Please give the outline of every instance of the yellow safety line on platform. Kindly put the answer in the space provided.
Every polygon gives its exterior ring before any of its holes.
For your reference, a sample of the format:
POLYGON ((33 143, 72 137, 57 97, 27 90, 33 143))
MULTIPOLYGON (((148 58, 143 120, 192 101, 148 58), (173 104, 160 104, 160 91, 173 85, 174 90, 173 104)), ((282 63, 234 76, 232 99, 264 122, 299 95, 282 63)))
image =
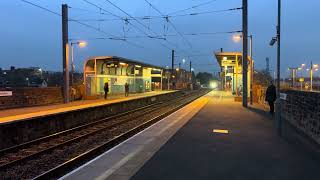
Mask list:
POLYGON ((230 132, 228 130, 214 129, 213 132, 216 133, 228 134, 230 132))
MULTIPOLYGON (((110 104, 120 102, 136 99, 143 98, 143 97, 144 96, 131 96, 133 97, 117 99, 105 101, 98 102, 87 104, 78 105, 74 106, 57 108, 58 109, 44 110, 40 111, 42 112, 33 112, 24 114, 14 115, 3 117, 0 118, 0 123, 4 123, 9 122, 26 119, 43 116, 55 114, 62 113, 70 111, 83 109, 91 107, 96 107, 98 106, 110 104)), ((159 94, 147 94, 145 97, 150 97, 159 94)), ((158 93, 161 94, 166 94, 169 92, 165 92, 163 93, 158 93)))

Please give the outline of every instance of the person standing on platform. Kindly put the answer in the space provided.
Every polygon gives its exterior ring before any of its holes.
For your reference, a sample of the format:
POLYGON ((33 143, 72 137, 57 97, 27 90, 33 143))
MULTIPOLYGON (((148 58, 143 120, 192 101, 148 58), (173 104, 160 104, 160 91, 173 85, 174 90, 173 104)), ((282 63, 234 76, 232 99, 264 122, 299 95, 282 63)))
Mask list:
POLYGON ((125 83, 125 97, 128 97, 129 93, 129 84, 127 83, 125 83))
POLYGON ((267 101, 270 107, 270 114, 273 115, 274 113, 274 103, 277 97, 275 96, 277 96, 276 93, 276 87, 274 86, 272 81, 271 81, 269 86, 268 87, 266 91, 266 96, 265 101, 267 101))
POLYGON ((104 91, 105 93, 104 98, 107 99, 107 96, 109 91, 109 87, 108 82, 105 82, 104 87, 104 91))

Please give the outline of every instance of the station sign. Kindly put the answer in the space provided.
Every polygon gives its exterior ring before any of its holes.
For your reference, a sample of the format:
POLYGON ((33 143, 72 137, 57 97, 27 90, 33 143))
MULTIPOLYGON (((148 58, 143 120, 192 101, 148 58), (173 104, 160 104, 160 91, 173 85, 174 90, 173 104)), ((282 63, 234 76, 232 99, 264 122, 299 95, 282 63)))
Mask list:
POLYGON ((12 91, 0 91, 0 97, 11 96, 12 96, 13 92, 12 94, 12 91))
POLYGON ((280 99, 285 100, 287 99, 287 94, 283 93, 280 93, 280 99))
POLYGON ((221 62, 221 66, 235 66, 235 60, 222 60, 221 62))

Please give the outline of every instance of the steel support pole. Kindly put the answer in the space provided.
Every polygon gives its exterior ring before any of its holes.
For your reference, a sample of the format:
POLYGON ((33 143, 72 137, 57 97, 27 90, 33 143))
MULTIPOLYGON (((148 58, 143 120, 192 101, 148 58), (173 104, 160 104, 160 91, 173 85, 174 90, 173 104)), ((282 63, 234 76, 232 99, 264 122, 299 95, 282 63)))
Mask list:
POLYGON ((251 74, 250 81, 250 104, 253 105, 253 83, 254 71, 253 52, 253 37, 252 35, 248 36, 250 37, 250 53, 251 65, 250 63, 251 67, 251 71, 250 76, 251 74))
POLYGON ((313 91, 313 64, 311 60, 310 74, 310 90, 313 91))
POLYGON ((247 79, 248 73, 247 75, 248 70, 248 66, 247 62, 248 56, 248 4, 248 0, 242 0, 243 6, 242 25, 243 49, 242 65, 243 79, 243 88, 242 99, 242 103, 243 107, 247 107, 248 105, 248 101, 247 103, 248 97, 248 77, 247 79))
POLYGON ((71 45, 71 86, 75 85, 74 84, 74 70, 75 72, 74 63, 74 47, 72 42, 71 45))
POLYGON ((174 75, 174 58, 175 54, 174 56, 175 52, 176 51, 172 50, 172 54, 170 55, 172 55, 171 59, 172 61, 171 68, 171 72, 170 79, 172 79, 172 83, 171 81, 172 85, 172 90, 174 88, 173 85, 173 81, 174 81, 172 76, 174 75))
POLYGON ((69 61, 68 42, 68 8, 67 4, 63 4, 62 7, 62 46, 63 52, 62 50, 63 66, 63 82, 64 80, 63 91, 64 103, 69 103, 70 99, 69 90, 69 61))
POLYGON ((277 35, 277 46, 278 44, 277 51, 277 97, 280 97, 280 65, 281 49, 281 0, 278 0, 278 18, 277 35))
POLYGON ((176 51, 172 50, 172 60, 171 58, 172 62, 171 68, 172 74, 174 71, 174 56, 175 52, 176 51))
POLYGON ((278 0, 278 16, 277 35, 277 85, 276 83, 277 89, 277 99, 275 103, 275 107, 276 113, 275 121, 277 133, 280 136, 282 136, 282 123, 281 112, 281 108, 280 89, 280 67, 281 49, 281 0, 278 0))
POLYGON ((190 83, 191 85, 189 86, 192 86, 192 64, 191 60, 189 65, 190 77, 190 83))

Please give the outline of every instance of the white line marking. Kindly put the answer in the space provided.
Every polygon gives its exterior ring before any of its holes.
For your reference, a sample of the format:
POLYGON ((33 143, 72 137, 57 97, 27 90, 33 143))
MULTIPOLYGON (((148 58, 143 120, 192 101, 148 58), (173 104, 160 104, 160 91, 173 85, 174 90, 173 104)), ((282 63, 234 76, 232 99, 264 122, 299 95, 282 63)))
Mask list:
POLYGON ((106 171, 106 172, 99 176, 100 177, 95 178, 95 180, 104 180, 106 179, 111 175, 123 165, 129 160, 142 150, 145 147, 141 147, 132 152, 130 154, 123 158, 113 166, 106 171))

